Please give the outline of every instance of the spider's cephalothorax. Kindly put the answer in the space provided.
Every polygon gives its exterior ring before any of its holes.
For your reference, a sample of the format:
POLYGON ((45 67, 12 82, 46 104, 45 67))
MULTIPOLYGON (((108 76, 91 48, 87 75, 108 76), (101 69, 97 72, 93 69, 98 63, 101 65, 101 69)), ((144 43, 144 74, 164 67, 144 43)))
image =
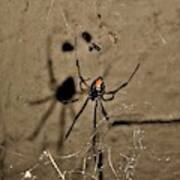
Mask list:
POLYGON ((95 79, 90 87, 89 94, 91 100, 94 100, 98 97, 102 96, 104 94, 105 90, 105 85, 102 77, 101 76, 95 79))

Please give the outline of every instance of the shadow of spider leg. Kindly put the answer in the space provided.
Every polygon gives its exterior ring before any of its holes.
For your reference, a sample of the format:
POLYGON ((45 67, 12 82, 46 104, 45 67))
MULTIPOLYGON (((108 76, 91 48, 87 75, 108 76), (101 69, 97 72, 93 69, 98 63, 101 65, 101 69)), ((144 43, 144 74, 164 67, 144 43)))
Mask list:
MULTIPOLYGON (((59 118, 61 122, 61 119, 64 119, 65 109, 66 105, 70 103, 73 103, 79 100, 77 99, 73 99, 73 98, 76 93, 75 83, 73 77, 70 76, 65 79, 61 84, 58 84, 54 74, 53 67, 53 63, 51 58, 50 49, 51 43, 51 39, 52 38, 48 37, 47 42, 47 65, 49 78, 49 82, 50 88, 53 92, 53 94, 42 99, 29 102, 30 105, 39 105, 47 102, 51 100, 52 101, 48 109, 42 117, 40 121, 35 129, 28 139, 30 140, 34 140, 38 135, 45 124, 48 118, 53 111, 57 102, 61 103, 63 106, 60 115, 63 118, 59 118)), ((61 130, 62 129, 64 129, 64 120, 62 120, 62 122, 59 123, 62 124, 61 130)))
POLYGON ((40 121, 37 126, 33 132, 28 138, 28 140, 34 140, 38 135, 40 131, 44 125, 50 115, 53 111, 55 107, 56 103, 56 102, 57 101, 53 100, 48 108, 48 109, 42 116, 40 121))
POLYGON ((57 145, 57 149, 59 152, 63 144, 64 134, 65 124, 65 120, 66 106, 63 105, 59 114, 59 126, 61 131, 60 132, 57 145))
POLYGON ((65 120, 66 116, 66 109, 68 108, 70 114, 72 119, 74 118, 76 114, 74 108, 70 102, 67 106, 65 105, 62 106, 59 116, 59 126, 61 130, 59 136, 57 146, 57 151, 59 152, 63 144, 64 140, 65 129, 65 125, 66 119, 65 120))

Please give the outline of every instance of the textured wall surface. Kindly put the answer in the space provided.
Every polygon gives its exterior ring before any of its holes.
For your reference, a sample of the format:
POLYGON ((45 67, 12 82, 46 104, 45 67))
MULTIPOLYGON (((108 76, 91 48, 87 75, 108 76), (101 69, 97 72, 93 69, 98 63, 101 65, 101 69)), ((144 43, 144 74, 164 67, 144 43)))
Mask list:
MULTIPOLYGON (((66 107, 65 124, 62 128, 62 119, 63 105, 58 103, 37 137, 32 141, 26 139, 36 127, 42 116, 50 106, 50 102, 37 106, 30 106, 27 102, 42 98, 53 93, 49 87, 49 81, 47 65, 47 55, 51 53, 54 73, 59 83, 69 76, 74 76, 78 90, 78 79, 75 59, 79 59, 83 75, 91 79, 88 83, 103 73, 105 69, 109 70, 105 80, 107 90, 111 90, 128 79, 137 64, 141 63, 140 68, 129 85, 118 93, 113 101, 106 102, 104 105, 110 117, 110 122, 117 120, 123 120, 140 122, 161 120, 159 123, 140 124, 110 127, 109 123, 103 120, 101 113, 98 110, 98 131, 101 137, 100 147, 103 152, 103 170, 104 179, 139 180, 180 180, 180 132, 180 123, 173 120, 180 118, 180 0, 98 0, 86 1, 77 0, 71 1, 59 0, 38 0, 34 1, 26 0, 6 0, 0 2, 0 130, 0 179, 11 180, 36 179, 40 180, 59 179, 48 152, 52 155, 61 171, 66 172, 65 179, 96 179, 97 172, 92 155, 91 147, 93 108, 93 102, 89 103, 76 124, 71 134, 60 151, 56 150, 59 134, 67 129, 72 121, 70 109, 66 107), (89 44, 82 39, 81 35, 82 31, 88 31, 93 36, 93 41, 101 47, 100 51, 88 51, 89 44), (75 47, 75 51, 65 53, 61 51, 62 42, 69 40, 75 47), (50 36, 52 41, 49 52, 47 48, 47 40, 50 36), (169 123, 160 123, 165 120, 169 123), (46 154, 42 155, 44 149, 46 154)), ((87 95, 81 95, 80 100, 71 106, 77 112, 81 107, 87 95)))

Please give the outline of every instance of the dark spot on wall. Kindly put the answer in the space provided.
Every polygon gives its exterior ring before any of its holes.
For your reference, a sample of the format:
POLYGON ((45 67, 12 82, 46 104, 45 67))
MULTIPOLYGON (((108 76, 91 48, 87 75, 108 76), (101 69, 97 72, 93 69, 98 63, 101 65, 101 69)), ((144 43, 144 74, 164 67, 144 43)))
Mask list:
POLYGON ((102 17, 102 15, 101 14, 97 14, 97 16, 100 20, 102 17))
POLYGON ((74 50, 74 47, 70 42, 66 41, 62 44, 62 51, 65 52, 70 52, 74 50))
POLYGON ((90 33, 86 31, 85 30, 82 34, 82 38, 88 43, 90 43, 92 41, 92 37, 90 33))

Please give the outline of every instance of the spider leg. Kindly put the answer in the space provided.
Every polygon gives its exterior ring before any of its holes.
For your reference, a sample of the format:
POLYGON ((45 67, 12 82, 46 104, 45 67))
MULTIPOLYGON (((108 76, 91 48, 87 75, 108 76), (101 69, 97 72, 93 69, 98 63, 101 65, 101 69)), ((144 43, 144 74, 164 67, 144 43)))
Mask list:
POLYGON ((78 58, 76 61, 76 65, 78 72, 78 76, 80 80, 79 84, 81 91, 85 91, 85 89, 81 86, 84 85, 88 88, 89 88, 88 84, 85 82, 88 80, 84 79, 84 78, 81 73, 79 62, 78 58))
POLYGON ((114 94, 107 94, 112 96, 109 97, 107 98, 106 99, 104 95, 101 96, 101 99, 106 102, 107 101, 112 101, 114 98, 114 94))
POLYGON ((136 73, 140 66, 140 63, 138 63, 133 72, 127 81, 125 82, 120 86, 114 90, 113 91, 105 92, 105 94, 110 94, 114 95, 120 90, 128 85, 136 73))
POLYGON ((75 99, 73 99, 65 101, 60 101, 64 104, 71 104, 76 102, 80 100, 77 98, 75 99))
POLYGON ((103 176, 104 178, 103 173, 103 169, 102 171, 103 167, 103 163, 104 165, 103 160, 103 150, 101 149, 99 149, 97 155, 97 166, 99 174, 98 172, 98 178, 99 180, 103 180, 104 179, 103 176))
POLYGON ((96 142, 97 136, 96 132, 97 124, 97 112, 98 102, 96 99, 94 107, 93 120, 93 132, 94 130, 93 135, 92 142, 94 154, 96 154, 96 142))
POLYGON ((51 36, 48 36, 47 41, 47 63, 49 78, 50 87, 54 90, 57 86, 57 81, 54 74, 53 68, 53 64, 51 55, 51 51, 50 49, 52 45, 52 41, 51 36))
POLYGON ((79 111, 74 118, 72 123, 65 136, 65 138, 66 140, 69 136, 76 122, 81 114, 85 108, 89 100, 89 98, 88 96, 80 110, 79 111))
POLYGON ((94 158, 94 160, 97 166, 98 170, 98 176, 99 178, 97 179, 102 180, 103 178, 103 174, 102 170, 103 164, 103 154, 102 149, 99 149, 97 145, 97 141, 99 140, 96 140, 100 138, 99 137, 97 133, 97 112, 98 104, 98 100, 96 100, 95 103, 94 107, 93 122, 94 131, 93 136, 92 143, 94 158))
POLYGON ((59 136, 57 149, 59 152, 63 144, 64 133, 65 125, 65 120, 66 106, 62 105, 62 107, 59 117, 59 122, 60 130, 60 134, 59 136))
POLYGON ((107 111, 105 109, 103 104, 101 100, 100 101, 101 111, 103 115, 108 122, 109 118, 107 111))
POLYGON ((31 105, 39 105, 47 102, 52 99, 53 99, 54 96, 47 96, 43 98, 38 100, 30 101, 28 102, 30 106, 31 105))
POLYGON ((28 138, 28 140, 34 140, 37 136, 39 133, 41 129, 44 125, 50 115, 54 109, 55 105, 56 105, 56 101, 55 100, 53 101, 52 102, 45 114, 43 115, 38 125, 34 131, 28 138))

